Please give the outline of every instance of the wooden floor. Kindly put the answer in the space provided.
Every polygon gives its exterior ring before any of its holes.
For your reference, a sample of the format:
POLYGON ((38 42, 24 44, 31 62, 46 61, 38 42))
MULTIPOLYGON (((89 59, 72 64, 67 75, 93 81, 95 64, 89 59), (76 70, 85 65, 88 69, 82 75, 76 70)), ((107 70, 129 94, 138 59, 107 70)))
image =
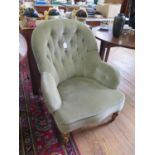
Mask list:
POLYGON ((73 135, 76 142, 82 155, 134 155, 135 151, 135 117, 135 105, 134 107, 135 99, 135 80, 134 82, 135 77, 134 68, 135 68, 134 51, 129 49, 118 47, 120 48, 112 48, 110 54, 108 62, 109 63, 117 67, 121 73, 121 77, 120 90, 123 91, 126 97, 125 105, 123 110, 113 123, 110 124, 106 126, 102 126, 91 129, 77 131, 73 132, 73 135))

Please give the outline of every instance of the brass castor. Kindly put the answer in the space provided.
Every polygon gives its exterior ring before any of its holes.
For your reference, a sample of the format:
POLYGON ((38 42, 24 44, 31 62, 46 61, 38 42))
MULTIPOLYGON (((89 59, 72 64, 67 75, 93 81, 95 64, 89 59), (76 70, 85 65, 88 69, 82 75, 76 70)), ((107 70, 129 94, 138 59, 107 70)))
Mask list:
POLYGON ((61 133, 61 143, 65 145, 68 141, 69 139, 69 133, 61 133))

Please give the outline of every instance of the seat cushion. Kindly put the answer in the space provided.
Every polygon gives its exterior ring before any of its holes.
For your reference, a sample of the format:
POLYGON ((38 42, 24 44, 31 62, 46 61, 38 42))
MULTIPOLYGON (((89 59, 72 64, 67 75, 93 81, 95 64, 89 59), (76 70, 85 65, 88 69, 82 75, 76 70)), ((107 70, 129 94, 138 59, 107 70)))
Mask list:
POLYGON ((98 123, 111 114, 115 112, 119 111, 123 108, 124 100, 124 96, 120 91, 112 89, 110 89, 104 86, 96 81, 92 79, 81 77, 76 77, 64 81, 58 85, 58 90, 60 94, 62 100, 62 104, 61 108, 54 112, 54 118, 61 132, 69 132, 73 130, 77 129, 84 125, 94 123, 98 123))

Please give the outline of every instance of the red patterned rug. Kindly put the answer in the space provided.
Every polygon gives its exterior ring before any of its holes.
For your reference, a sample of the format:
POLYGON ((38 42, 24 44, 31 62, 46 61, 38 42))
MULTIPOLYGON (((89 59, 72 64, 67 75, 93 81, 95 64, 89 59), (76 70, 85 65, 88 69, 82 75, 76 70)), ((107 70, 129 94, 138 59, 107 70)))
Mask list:
POLYGON ((19 97, 20 121, 19 119, 20 127, 20 137, 19 141, 20 143, 19 147, 20 155, 80 155, 80 153, 74 140, 72 135, 70 135, 70 139, 66 145, 65 146, 61 144, 57 136, 56 137, 57 130, 53 121, 52 117, 49 113, 43 101, 43 97, 41 95, 39 96, 33 96, 31 83, 29 70, 28 66, 27 61, 26 61, 19 65, 20 69, 20 88, 19 93, 20 93, 19 97))

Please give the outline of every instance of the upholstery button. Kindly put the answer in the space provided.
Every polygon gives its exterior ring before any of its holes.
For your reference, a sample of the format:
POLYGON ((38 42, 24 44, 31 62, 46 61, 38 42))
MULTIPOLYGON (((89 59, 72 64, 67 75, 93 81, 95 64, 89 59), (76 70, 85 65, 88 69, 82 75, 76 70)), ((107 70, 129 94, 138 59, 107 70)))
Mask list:
POLYGON ((53 31, 51 31, 50 35, 53 36, 53 31))
POLYGON ((50 59, 50 57, 47 53, 47 56, 46 56, 49 61, 50 59))
POLYGON ((64 59, 61 60, 63 65, 64 65, 64 59))
POLYGON ((73 33, 76 33, 77 29, 75 29, 73 33))
POLYGON ((103 76, 104 79, 108 79, 108 76, 104 75, 103 76))
POLYGON ((50 47, 50 43, 48 41, 47 45, 49 49, 50 47))
POLYGON ((106 74, 105 79, 109 79, 109 76, 107 75, 106 74))
POLYGON ((59 41, 58 43, 60 48, 62 48, 62 44, 60 40, 59 41))
POLYGON ((56 58, 58 57, 58 53, 56 52, 54 53, 56 58))

